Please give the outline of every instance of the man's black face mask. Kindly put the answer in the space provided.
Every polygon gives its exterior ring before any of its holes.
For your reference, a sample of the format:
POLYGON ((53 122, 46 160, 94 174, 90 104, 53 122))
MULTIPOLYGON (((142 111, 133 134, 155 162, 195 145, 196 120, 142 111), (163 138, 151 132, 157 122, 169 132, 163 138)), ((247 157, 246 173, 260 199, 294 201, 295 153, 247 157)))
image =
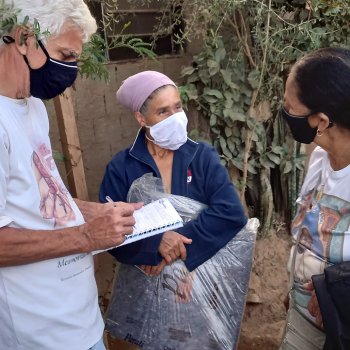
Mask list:
MULTIPOLYGON (((46 56, 46 61, 44 65, 37 69, 31 68, 27 58, 25 55, 23 57, 30 70, 30 92, 32 96, 42 99, 50 99, 62 93, 65 89, 73 84, 76 79, 78 71, 77 62, 66 62, 53 59, 50 56, 41 40, 38 40, 39 45, 46 56)), ((13 43, 14 39, 9 36, 4 36, 3 41, 7 44, 13 43)))

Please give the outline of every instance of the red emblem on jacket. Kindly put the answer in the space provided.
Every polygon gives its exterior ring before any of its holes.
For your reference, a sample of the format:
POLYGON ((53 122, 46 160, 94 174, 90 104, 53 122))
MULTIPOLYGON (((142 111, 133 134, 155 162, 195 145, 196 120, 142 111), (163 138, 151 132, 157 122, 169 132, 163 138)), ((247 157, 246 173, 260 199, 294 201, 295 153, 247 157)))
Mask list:
POLYGON ((187 172, 187 183, 191 183, 192 179, 192 173, 190 169, 188 169, 187 172))

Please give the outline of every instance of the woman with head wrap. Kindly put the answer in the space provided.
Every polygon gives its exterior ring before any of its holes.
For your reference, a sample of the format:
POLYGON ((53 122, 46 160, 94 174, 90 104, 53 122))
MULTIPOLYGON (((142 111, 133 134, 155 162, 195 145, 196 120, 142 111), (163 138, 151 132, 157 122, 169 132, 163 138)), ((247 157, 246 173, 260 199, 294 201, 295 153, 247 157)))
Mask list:
POLYGON ((83 0, 8 0, 0 2, 2 9, 13 6, 19 24, 3 34, 0 52, 0 322, 0 349, 53 350, 65 349, 70 350, 104 349, 102 335, 104 326, 99 307, 94 271, 92 251, 116 246, 124 241, 125 235, 132 232, 134 206, 130 204, 119 204, 117 208, 110 204, 90 203, 73 199, 67 191, 54 162, 49 137, 49 121, 42 99, 50 99, 61 93, 75 81, 78 72, 77 59, 82 51, 82 46, 96 30, 96 23, 83 0), (49 35, 36 37, 34 27, 35 19, 49 35))
MULTIPOLYGON (((323 319, 313 281, 313 276, 322 274, 327 266, 350 261, 350 192, 349 188, 350 176, 350 50, 339 48, 325 48, 310 53, 295 63, 291 70, 286 83, 282 113, 296 141, 307 144, 314 142, 317 146, 311 155, 306 176, 297 201, 298 212, 292 224, 292 233, 294 240, 294 245, 291 251, 288 267, 292 287, 289 296, 289 307, 285 331, 280 349, 316 350, 321 349, 349 349, 349 320, 343 333, 339 332, 333 339, 334 343, 325 343, 326 335, 323 327, 329 325, 328 331, 336 326, 337 318, 323 319), (338 345, 344 340, 347 345, 338 345)), ((347 280, 345 299, 331 295, 336 304, 342 304, 340 312, 349 319, 350 309, 348 305, 349 283, 347 280)), ((324 287, 323 294, 332 289, 324 287)), ((331 311, 332 306, 330 302, 327 306, 331 311)), ((341 282, 341 274, 337 278, 341 282)))
POLYGON ((183 227, 148 238, 115 249, 111 252, 121 263, 141 265, 148 274, 158 274, 164 266, 180 258, 184 261, 187 268, 191 271, 210 258, 233 238, 247 222, 243 209, 226 169, 221 165, 217 152, 210 145, 187 138, 187 117, 183 109, 178 89, 173 81, 163 74, 155 71, 144 71, 126 79, 117 92, 117 99, 120 104, 126 107, 133 113, 141 128, 132 146, 116 154, 108 165, 100 189, 100 200, 104 202, 107 195, 116 201, 125 201, 130 187, 134 180, 149 172, 161 179, 166 192, 191 198, 207 205, 197 218, 187 223, 183 227))

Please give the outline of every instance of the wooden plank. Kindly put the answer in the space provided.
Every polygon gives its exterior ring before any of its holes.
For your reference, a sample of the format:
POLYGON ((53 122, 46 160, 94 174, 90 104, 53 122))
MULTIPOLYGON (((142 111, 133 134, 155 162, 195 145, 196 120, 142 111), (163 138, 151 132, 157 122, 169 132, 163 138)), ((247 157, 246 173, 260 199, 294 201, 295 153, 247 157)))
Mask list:
POLYGON ((88 200, 88 195, 83 160, 77 128, 73 105, 71 90, 68 88, 60 95, 54 98, 54 102, 62 148, 65 159, 65 165, 69 190, 73 197, 83 200, 88 200))
MULTIPOLYGON (((58 125, 63 154, 64 154, 66 171, 69 190, 72 196, 79 199, 89 201, 85 174, 82 154, 77 127, 72 98, 71 89, 67 88, 64 93, 54 98, 54 103, 58 125)), ((102 282, 101 279, 101 273, 97 273, 96 267, 100 266, 99 258, 96 254, 94 257, 95 275, 97 286, 100 294, 102 282)))

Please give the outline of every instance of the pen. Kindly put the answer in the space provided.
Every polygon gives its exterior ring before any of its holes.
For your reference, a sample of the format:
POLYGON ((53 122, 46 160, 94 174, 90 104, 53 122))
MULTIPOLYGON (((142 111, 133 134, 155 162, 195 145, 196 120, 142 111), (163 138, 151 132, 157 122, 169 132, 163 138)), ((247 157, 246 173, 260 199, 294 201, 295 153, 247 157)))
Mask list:
MULTIPOLYGON (((106 202, 112 203, 116 204, 115 203, 108 195, 104 198, 108 201, 106 202)), ((116 206, 115 204, 114 206, 116 206)))

